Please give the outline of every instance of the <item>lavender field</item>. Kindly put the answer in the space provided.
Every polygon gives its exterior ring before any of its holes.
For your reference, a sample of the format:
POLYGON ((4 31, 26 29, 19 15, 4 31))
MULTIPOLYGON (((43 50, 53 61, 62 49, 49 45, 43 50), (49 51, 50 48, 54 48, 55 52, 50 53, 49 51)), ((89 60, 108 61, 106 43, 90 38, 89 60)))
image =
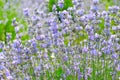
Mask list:
POLYGON ((0 0, 0 80, 120 80, 120 0, 0 0))

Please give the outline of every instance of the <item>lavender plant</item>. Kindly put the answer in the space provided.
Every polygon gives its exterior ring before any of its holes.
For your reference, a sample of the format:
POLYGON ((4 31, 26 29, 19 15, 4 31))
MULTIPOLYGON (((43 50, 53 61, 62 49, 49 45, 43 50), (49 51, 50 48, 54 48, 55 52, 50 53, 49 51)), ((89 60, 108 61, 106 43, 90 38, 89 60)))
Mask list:
POLYGON ((120 26, 119 18, 120 12, 120 7, 116 6, 113 6, 109 7, 107 11, 99 11, 99 0, 93 0, 89 11, 86 12, 84 8, 83 7, 83 1, 81 0, 73 0, 73 7, 70 7, 66 10, 61 11, 57 12, 56 6, 53 6, 53 12, 48 12, 47 6, 48 2, 46 1, 42 2, 41 5, 29 8, 25 8, 23 11, 25 18, 25 20, 28 24, 28 30, 25 32, 21 32, 20 29, 22 28, 18 22, 17 24, 17 20, 13 20, 13 25, 15 28, 16 36, 16 38, 13 42, 9 39, 11 38, 11 34, 7 34, 6 38, 8 44, 5 44, 2 40, 0 43, 0 47, 1 51, 0 56, 0 79, 3 80, 119 80, 120 76, 120 32, 119 34, 120 26), (22 35, 23 37, 25 33, 29 35, 29 39, 23 41, 22 39, 22 35))
MULTIPOLYGON (((6 0, 0 0, 0 31, 1 37, 0 35, 0 40, 5 41, 7 43, 6 39, 7 33, 11 33, 12 38, 11 39, 11 40, 15 39, 15 34, 16 36, 14 28, 12 24, 12 20, 14 22, 13 18, 14 19, 15 17, 17 21, 18 19, 18 23, 22 24, 19 26, 23 26, 26 27, 26 25, 25 20, 24 22, 22 15, 21 17, 21 13, 17 12, 17 9, 20 9, 15 7, 19 7, 19 3, 20 1, 15 0, 17 1, 9 0, 10 1, 6 0), (13 5, 15 6, 12 6, 13 5)), ((23 29, 21 29, 21 32, 25 30, 23 29)))

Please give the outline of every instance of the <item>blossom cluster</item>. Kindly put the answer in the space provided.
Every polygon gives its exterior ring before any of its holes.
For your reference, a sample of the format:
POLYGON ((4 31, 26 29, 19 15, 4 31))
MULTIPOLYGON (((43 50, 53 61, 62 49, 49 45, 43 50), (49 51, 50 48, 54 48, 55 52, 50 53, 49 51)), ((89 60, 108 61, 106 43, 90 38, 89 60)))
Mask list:
POLYGON ((26 32, 20 32, 21 27, 19 23, 17 23, 17 20, 13 19, 13 24, 15 28, 16 34, 16 38, 14 41, 10 41, 11 35, 12 34, 7 34, 7 44, 1 41, 0 44, 0 79, 3 80, 90 80, 88 79, 97 80, 118 80, 120 76, 120 19, 120 7, 116 6, 113 6, 109 7, 108 11, 99 11, 99 0, 93 0, 92 3, 91 7, 89 11, 85 11, 82 7, 83 5, 82 0, 73 0, 74 7, 69 7, 67 10, 59 11, 56 10, 56 6, 59 6, 61 9, 64 5, 60 4, 64 1, 63 0, 59 0, 59 4, 53 6, 53 12, 48 12, 46 7, 47 1, 41 3, 41 5, 30 8, 27 8, 23 10, 25 16, 24 20, 25 19, 28 24, 28 31, 26 32), (21 39, 24 34, 29 34, 29 39, 24 41, 21 39))

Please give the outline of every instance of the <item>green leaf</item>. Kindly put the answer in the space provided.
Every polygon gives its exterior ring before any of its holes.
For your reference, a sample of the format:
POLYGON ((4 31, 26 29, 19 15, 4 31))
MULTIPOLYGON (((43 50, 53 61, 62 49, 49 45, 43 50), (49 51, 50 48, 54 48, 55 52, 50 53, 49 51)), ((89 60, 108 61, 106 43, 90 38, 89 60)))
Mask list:
POLYGON ((58 67, 60 68, 56 69, 55 73, 54 71, 55 78, 59 79, 63 77, 61 76, 65 73, 64 72, 62 68, 63 67, 58 67))

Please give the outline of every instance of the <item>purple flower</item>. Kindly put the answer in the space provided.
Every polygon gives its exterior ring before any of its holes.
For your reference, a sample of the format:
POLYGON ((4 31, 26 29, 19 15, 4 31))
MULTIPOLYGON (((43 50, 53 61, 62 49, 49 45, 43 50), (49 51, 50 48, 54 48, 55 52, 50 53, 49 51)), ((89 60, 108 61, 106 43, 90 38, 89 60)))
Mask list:
POLYGON ((12 21, 12 25, 15 27, 19 25, 18 24, 16 20, 16 19, 15 17, 12 21))
POLYGON ((17 48, 17 52, 20 53, 22 52, 22 49, 21 48, 17 48))
POLYGON ((101 41, 100 40, 100 35, 96 33, 95 36, 96 43, 97 42, 101 41))
POLYGON ((63 1, 59 1, 58 4, 58 5, 59 8, 63 8, 64 6, 64 2, 63 1))
POLYGON ((44 39, 45 39, 45 35, 37 35, 36 38, 36 40, 40 41, 44 39))
POLYGON ((88 32, 92 31, 92 26, 86 25, 85 30, 86 28, 87 33, 88 32))
POLYGON ((87 15, 87 18, 90 20, 94 20, 95 18, 93 14, 91 13, 87 15))
POLYGON ((106 36, 110 36, 110 34, 111 34, 109 29, 105 29, 104 32, 106 35, 106 36))
POLYGON ((52 43, 52 41, 48 41, 47 46, 49 47, 52 43))
POLYGON ((52 31, 53 34, 55 34, 59 31, 58 30, 54 28, 52 31))
POLYGON ((78 26, 77 25, 76 30, 81 31, 79 30, 83 30, 83 27, 82 26, 78 26))
POLYGON ((66 72, 67 75, 70 75, 71 73, 70 69, 67 69, 66 72))
POLYGON ((52 10, 52 11, 56 11, 57 9, 56 5, 53 5, 52 10))
POLYGON ((87 70, 87 75, 90 76, 90 73, 91 75, 92 70, 93 69, 89 68, 87 70))
POLYGON ((28 17, 29 15, 29 11, 27 7, 26 10, 25 8, 23 12, 24 14, 24 15, 28 17))
POLYGON ((16 40, 15 40, 13 44, 14 49, 15 48, 17 48, 21 45, 20 41, 16 40))
POLYGON ((89 38, 90 40, 94 41, 95 38, 94 35, 90 35, 89 38))
POLYGON ((4 44, 2 43, 0 43, 0 48, 1 50, 4 46, 4 44))
POLYGON ((47 44, 41 44, 41 48, 46 48, 47 46, 47 44))
POLYGON ((96 49, 91 49, 90 52, 92 55, 97 55, 98 53, 96 49))
POLYGON ((119 63, 116 69, 118 71, 120 71, 120 66, 119 63))
POLYGON ((38 49, 37 48, 33 48, 35 49, 32 49, 32 53, 37 53, 38 49))
POLYGON ((16 65, 20 63, 20 61, 18 60, 14 60, 13 59, 12 64, 16 65))
POLYGON ((108 15, 104 17, 105 21, 105 22, 110 24, 110 21, 111 19, 108 15))
POLYGON ((113 6, 109 7, 109 9, 110 13, 114 14, 118 14, 117 13, 120 8, 117 6, 113 6))
POLYGON ((37 43, 34 41, 32 41, 32 45, 35 49, 37 47, 37 43))
POLYGON ((47 52, 44 52, 44 58, 48 58, 48 56, 47 52))
POLYGON ((68 56, 64 56, 63 59, 64 61, 68 61, 68 56))
POLYGON ((96 5, 95 5, 91 7, 91 9, 94 13, 95 12, 98 10, 98 6, 96 5))
POLYGON ((85 46, 82 50, 82 52, 87 53, 88 52, 88 48, 86 47, 85 46))
POLYGON ((77 13, 80 17, 81 16, 84 14, 84 10, 82 9, 80 10, 78 10, 77 13))
POLYGON ((7 69, 5 73, 6 74, 6 78, 9 80, 12 80, 13 78, 10 74, 10 73, 7 69))
POLYGON ((84 15, 80 17, 80 21, 82 22, 86 22, 87 21, 86 18, 87 20, 87 15, 84 15))
POLYGON ((8 34, 7 33, 6 38, 8 42, 11 38, 12 37, 11 34, 8 34))
POLYGON ((110 54, 111 53, 110 49, 104 48, 106 49, 102 51, 106 54, 110 54))
POLYGON ((113 55, 112 53, 112 59, 118 59, 118 54, 114 53, 113 55))
POLYGON ((110 28, 111 24, 108 22, 106 22, 105 25, 107 28, 110 28))
POLYGON ((30 53, 30 50, 27 48, 25 48, 24 51, 26 54, 30 53))
POLYGON ((107 16, 108 14, 108 12, 107 11, 103 11, 102 14, 102 16, 107 16))
POLYGON ((40 65, 36 67, 35 70, 35 71, 40 72, 41 70, 41 66, 40 65))
POLYGON ((78 76, 78 80, 81 80, 82 76, 82 72, 81 74, 80 69, 77 70, 78 76))
POLYGON ((120 30, 120 26, 117 26, 117 29, 120 30))
POLYGON ((120 51, 120 45, 118 45, 116 49, 118 51, 120 51))
POLYGON ((99 0, 93 0, 94 5, 95 4, 99 3, 99 0))
POLYGON ((53 50, 54 53, 58 53, 58 50, 56 49, 53 50))
POLYGON ((72 3, 75 5, 78 3, 77 0, 72 0, 72 3))
POLYGON ((0 65, 0 70, 3 70, 4 68, 4 67, 0 65))

